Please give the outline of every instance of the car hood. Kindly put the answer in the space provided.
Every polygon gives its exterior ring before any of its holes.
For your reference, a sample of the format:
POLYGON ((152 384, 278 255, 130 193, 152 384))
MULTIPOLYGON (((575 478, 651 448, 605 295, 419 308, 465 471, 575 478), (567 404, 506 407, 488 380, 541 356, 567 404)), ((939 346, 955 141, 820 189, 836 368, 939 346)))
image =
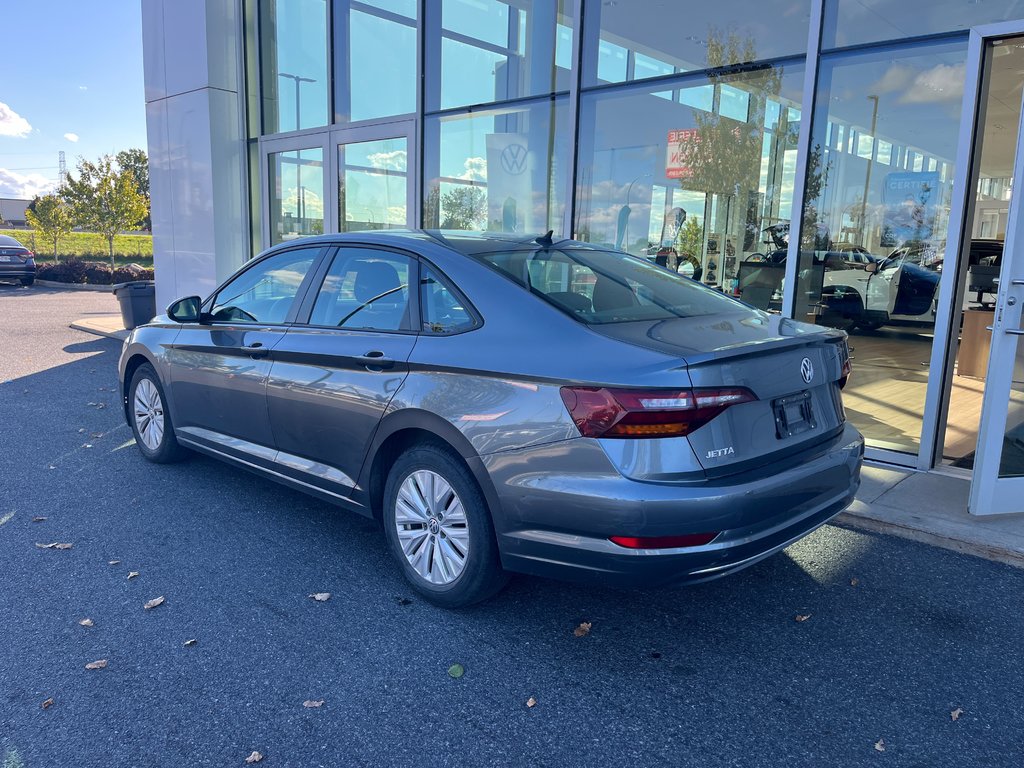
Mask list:
POLYGON ((794 320, 752 309, 742 309, 731 313, 664 320, 617 323, 589 326, 597 333, 616 340, 644 347, 676 357, 682 357, 689 365, 740 356, 774 353, 782 349, 801 346, 831 337, 842 338, 843 332, 794 320))

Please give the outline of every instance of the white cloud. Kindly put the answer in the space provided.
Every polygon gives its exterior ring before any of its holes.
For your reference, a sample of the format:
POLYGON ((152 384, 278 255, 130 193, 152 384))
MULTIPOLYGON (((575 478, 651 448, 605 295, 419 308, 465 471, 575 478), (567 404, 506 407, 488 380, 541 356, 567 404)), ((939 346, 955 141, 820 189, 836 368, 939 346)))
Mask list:
POLYGON ((464 162, 465 171, 456 178, 458 178, 469 181, 478 180, 486 181, 487 177, 487 162, 485 158, 481 157, 469 157, 464 162))
POLYGON ((0 136, 25 137, 31 132, 32 128, 28 121, 18 114, 5 103, 0 102, 0 136))
POLYGON ((87 91, 88 89, 88 87, 84 85, 79 85, 78 88, 81 91, 87 91))
POLYGON ((901 103, 912 104, 953 101, 958 103, 962 100, 965 78, 965 63, 953 65, 940 64, 918 74, 913 83, 906 91, 900 99, 901 103))
POLYGON ((64 134, 64 138, 70 142, 79 142, 79 137, 77 134, 70 132, 64 134))
POLYGON ((368 156, 371 166, 375 168, 391 170, 404 171, 407 169, 407 152, 404 150, 395 150, 390 152, 385 152, 373 153, 368 156))
POLYGON ((56 182, 38 173, 31 173, 26 175, 0 168, 0 196, 27 199, 53 191, 56 187, 56 182))

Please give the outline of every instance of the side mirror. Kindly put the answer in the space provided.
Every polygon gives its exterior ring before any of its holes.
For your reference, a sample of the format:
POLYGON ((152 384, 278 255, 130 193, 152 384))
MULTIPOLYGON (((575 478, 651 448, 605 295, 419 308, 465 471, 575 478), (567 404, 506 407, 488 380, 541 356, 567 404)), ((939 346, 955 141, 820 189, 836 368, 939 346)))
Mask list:
POLYGON ((869 273, 874 273, 878 271, 879 263, 873 261, 866 263, 863 270, 869 273))
POLYGON ((167 307, 167 313, 170 318, 176 322, 183 323, 191 323, 200 322, 201 315, 202 299, 198 296, 189 296, 176 301, 167 307))

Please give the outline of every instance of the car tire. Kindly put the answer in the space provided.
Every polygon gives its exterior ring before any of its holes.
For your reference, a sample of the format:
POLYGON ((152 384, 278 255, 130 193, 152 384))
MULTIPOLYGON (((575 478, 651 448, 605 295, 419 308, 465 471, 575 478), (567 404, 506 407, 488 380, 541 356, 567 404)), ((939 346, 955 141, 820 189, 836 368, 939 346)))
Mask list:
POLYGON ((128 419, 138 447, 144 457, 153 463, 171 463, 179 461, 187 457, 189 452, 176 440, 170 415, 166 405, 166 397, 158 376, 150 363, 143 363, 134 373, 128 391, 128 419))
POLYGON ((390 469, 384 491, 382 519, 389 547, 411 586, 432 604, 448 608, 462 608, 494 596, 507 582, 508 577, 502 570, 490 512, 482 492, 463 460, 448 448, 424 442, 403 452, 390 469))
POLYGON ((27 287, 33 285, 35 278, 33 277, 29 277, 25 278, 21 278, 20 281, 22 285, 27 287))

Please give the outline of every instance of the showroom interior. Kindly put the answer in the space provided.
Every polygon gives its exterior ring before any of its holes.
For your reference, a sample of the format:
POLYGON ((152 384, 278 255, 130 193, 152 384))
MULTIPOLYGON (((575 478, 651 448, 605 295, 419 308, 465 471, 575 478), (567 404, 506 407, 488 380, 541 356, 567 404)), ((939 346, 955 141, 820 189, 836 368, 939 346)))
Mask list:
MULTIPOLYGON (((952 0, 729 0, 701 5, 645 0, 239 0, 198 5, 206 35, 208 106, 200 138, 173 139, 175 101, 193 97, 163 81, 159 95, 147 89, 153 174, 177 194, 155 216, 175 232, 211 216, 209 247, 217 254, 203 262, 202 248, 158 243, 158 299, 169 300, 186 285, 211 285, 264 248, 305 235, 407 227, 544 232, 626 250, 771 312, 848 331, 855 369, 843 396, 848 417, 868 439, 869 457, 900 466, 980 477, 1013 489, 1024 473, 1024 365, 1016 361, 1019 316, 1011 255, 1017 221, 1013 192, 1024 77, 1024 10, 1013 0, 969 4, 952 0), (199 140, 213 170, 171 168, 199 140), (188 203, 205 183, 216 193, 210 210, 188 203)), ((174 29, 163 33, 164 80, 170 79, 174 29)))

